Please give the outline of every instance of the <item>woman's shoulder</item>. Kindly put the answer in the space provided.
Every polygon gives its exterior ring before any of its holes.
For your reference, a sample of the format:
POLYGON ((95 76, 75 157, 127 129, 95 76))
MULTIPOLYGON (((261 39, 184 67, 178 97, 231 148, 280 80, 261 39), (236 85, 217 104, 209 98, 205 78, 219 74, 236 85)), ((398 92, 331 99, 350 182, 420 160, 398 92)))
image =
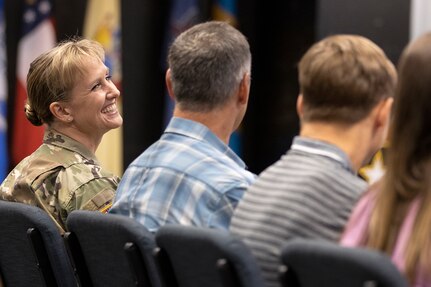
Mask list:
POLYGON ((341 238, 341 244, 347 246, 361 246, 366 236, 368 230, 368 226, 371 218, 372 211, 374 207, 376 197, 381 187, 381 181, 370 186, 367 191, 363 193, 363 194, 353 209, 350 217, 341 238))

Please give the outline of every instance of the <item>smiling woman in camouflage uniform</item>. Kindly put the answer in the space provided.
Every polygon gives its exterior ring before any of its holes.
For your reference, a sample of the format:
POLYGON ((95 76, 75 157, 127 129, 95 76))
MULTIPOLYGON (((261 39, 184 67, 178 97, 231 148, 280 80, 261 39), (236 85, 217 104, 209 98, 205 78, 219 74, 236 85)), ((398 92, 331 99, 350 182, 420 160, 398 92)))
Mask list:
POLYGON ((119 178, 103 170, 95 157, 95 152, 104 134, 110 130, 121 126, 122 118, 117 109, 116 103, 120 93, 112 81, 108 69, 104 64, 104 50, 98 42, 76 39, 61 43, 56 47, 34 60, 31 65, 27 78, 28 99, 25 108, 26 117, 35 126, 45 125, 44 143, 32 154, 17 165, 0 186, 0 199, 10 201, 22 202, 28 204, 38 206, 48 212, 61 231, 65 231, 65 220, 70 212, 77 209, 96 210, 107 212, 111 205, 119 178))

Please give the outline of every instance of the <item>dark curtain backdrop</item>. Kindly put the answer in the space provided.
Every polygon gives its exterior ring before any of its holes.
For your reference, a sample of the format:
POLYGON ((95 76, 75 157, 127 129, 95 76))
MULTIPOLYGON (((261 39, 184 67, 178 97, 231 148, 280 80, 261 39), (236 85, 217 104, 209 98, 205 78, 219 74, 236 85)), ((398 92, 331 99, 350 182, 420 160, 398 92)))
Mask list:
POLYGON ((244 152, 243 157, 252 172, 258 173, 277 160, 289 148, 292 138, 298 133, 299 127, 298 118, 296 112, 296 98, 298 94, 297 73, 296 67, 299 58, 314 41, 315 35, 315 0, 265 1, 253 1, 253 7, 249 7, 251 1, 239 0, 239 27, 249 39, 252 51, 253 60, 252 81, 249 108, 244 121, 243 131, 244 152))
POLYGON ((409 41, 410 1, 402 0, 382 0, 378 1, 370 0, 319 0, 317 8, 317 40, 331 34, 342 33, 352 33, 366 36, 383 48, 388 57, 396 64, 402 50, 409 41))
MULTIPOLYGON (((337 33, 355 33, 369 37, 381 46, 395 63, 408 40, 409 11, 410 1, 398 0, 363 1, 351 0, 269 0, 265 1, 253 0, 238 0, 238 27, 249 39, 253 55, 252 82, 249 108, 241 128, 243 151, 242 157, 251 171, 258 173, 277 160, 289 147, 292 139, 300 130, 295 108, 298 90, 296 65, 301 56, 313 42, 327 35, 337 33)), ((121 5, 123 80, 122 84, 124 128, 124 166, 127 167, 134 158, 160 137, 162 131, 165 93, 164 80, 164 72, 161 67, 164 41, 171 0, 122 0, 121 5)), ((24 0, 5 0, 9 95, 9 118, 12 113, 15 78, 16 49, 20 28, 20 20, 19 13, 24 0)), ((54 14, 56 18, 57 36, 59 40, 82 34, 86 0, 54 0, 54 14)), ((202 20, 210 19, 209 14, 211 0, 201 0, 202 20)), ((14 129, 10 125, 9 132, 14 129)))
POLYGON ((160 137, 162 128, 164 97, 164 73, 161 69, 161 62, 162 48, 168 15, 170 1, 158 1, 144 0, 138 1, 126 0, 121 3, 122 13, 122 49, 123 71, 123 92, 124 162, 125 167, 145 149, 160 137))

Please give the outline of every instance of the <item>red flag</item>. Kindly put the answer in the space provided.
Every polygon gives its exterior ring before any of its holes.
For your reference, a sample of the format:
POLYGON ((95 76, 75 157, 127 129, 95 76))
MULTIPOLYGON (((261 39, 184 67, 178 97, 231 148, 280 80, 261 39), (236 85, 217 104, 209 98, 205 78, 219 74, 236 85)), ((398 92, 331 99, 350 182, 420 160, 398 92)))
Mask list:
POLYGON ((13 120, 13 131, 11 151, 12 159, 12 163, 15 165, 20 162, 23 158, 31 154, 42 143, 43 133, 43 127, 35 127, 26 119, 24 111, 24 105, 27 97, 26 90, 26 79, 30 64, 34 59, 42 53, 52 48, 56 43, 55 32, 51 17, 51 10, 52 6, 50 0, 26 0, 23 10, 22 17, 22 36, 18 43, 17 58, 17 72, 16 89, 15 104, 13 120))

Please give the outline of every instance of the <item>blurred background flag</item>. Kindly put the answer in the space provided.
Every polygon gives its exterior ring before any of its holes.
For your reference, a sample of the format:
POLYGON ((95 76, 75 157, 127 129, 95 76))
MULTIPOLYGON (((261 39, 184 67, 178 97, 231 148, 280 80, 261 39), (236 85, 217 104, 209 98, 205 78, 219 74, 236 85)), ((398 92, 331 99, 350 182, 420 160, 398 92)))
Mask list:
POLYGON ((361 167, 358 173, 360 177, 361 177, 370 184, 372 184, 376 182, 381 179, 381 177, 385 174, 386 166, 385 160, 386 158, 387 150, 389 146, 389 143, 386 143, 381 149, 377 151, 375 155, 372 158, 365 166, 361 167))
MULTIPOLYGON (((167 30, 165 38, 164 49, 162 54, 161 65, 163 71, 167 70, 167 56, 169 47, 176 37, 181 33, 192 26, 200 22, 202 13, 201 9, 199 5, 200 0, 172 0, 169 13, 169 21, 167 26, 167 30)), ((174 107, 174 103, 166 90, 165 95, 164 122, 164 127, 168 124, 172 116, 173 109, 174 107)), ((203 3, 204 1, 200 1, 203 3)))
MULTIPOLYGON (((105 50, 105 64, 110 69, 113 81, 121 92, 121 84, 122 79, 121 70, 121 39, 120 16, 120 4, 118 0, 88 0, 84 24, 84 30, 83 37, 95 40, 102 44, 105 50)), ((96 155, 103 167, 121 177, 123 173, 123 134, 122 127, 110 131, 104 135, 101 143, 98 148, 96 155)), ((117 104, 120 113, 122 113, 122 96, 117 104)))
POLYGON ((17 66, 16 93, 14 101, 13 130, 11 150, 12 161, 12 165, 16 165, 17 163, 37 149, 42 142, 44 129, 42 127, 35 127, 25 118, 24 107, 27 96, 26 89, 26 79, 30 64, 37 56, 53 47, 56 43, 56 39, 55 32, 51 17, 52 3, 48 0, 26 0, 23 5, 22 20, 21 37, 18 44, 17 55, 17 66))
MULTIPOLYGON (((237 0, 215 0, 212 9, 212 19, 222 21, 228 22, 230 24, 235 27, 237 26, 237 17, 236 19, 237 11, 237 0)), ((241 156, 242 152, 241 131, 241 125, 230 137, 229 145, 235 153, 241 156)))
POLYGON ((8 165, 7 142, 7 123, 6 119, 7 117, 6 112, 7 106, 6 104, 7 98, 6 63, 6 54, 5 33, 4 10, 4 0, 0 0, 0 181, 1 183, 6 176, 8 165))
POLYGON ((213 5, 212 12, 212 16, 214 20, 225 21, 235 27, 237 26, 237 17, 236 19, 237 11, 237 0, 215 0, 213 5))
POLYGON ((431 31, 431 17, 429 17, 431 9, 431 1, 427 0, 411 0, 410 5, 410 26, 409 37, 411 41, 422 35, 424 33, 431 31))

